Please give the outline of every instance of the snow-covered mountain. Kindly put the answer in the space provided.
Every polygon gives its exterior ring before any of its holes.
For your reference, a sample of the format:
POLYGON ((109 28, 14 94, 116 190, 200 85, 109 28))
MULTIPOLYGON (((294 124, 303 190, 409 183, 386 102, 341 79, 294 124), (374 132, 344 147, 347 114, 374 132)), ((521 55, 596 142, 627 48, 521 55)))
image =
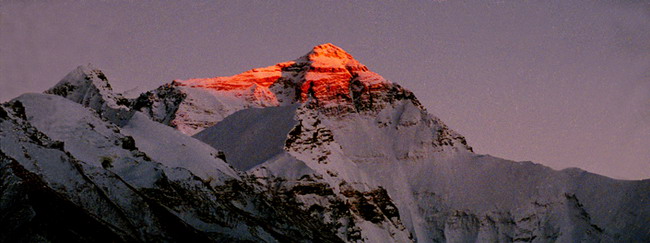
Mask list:
POLYGON ((250 70, 234 76, 175 81, 131 99, 113 92, 106 76, 93 66, 80 66, 43 94, 26 94, 0 106, 0 198, 0 241, 84 241, 90 239, 113 241, 230 241, 298 242, 650 242, 650 180, 634 181, 615 180, 576 169, 558 171, 530 162, 516 162, 474 153, 463 137, 428 112, 411 92, 371 71, 345 51, 331 44, 322 44, 296 60, 250 70))

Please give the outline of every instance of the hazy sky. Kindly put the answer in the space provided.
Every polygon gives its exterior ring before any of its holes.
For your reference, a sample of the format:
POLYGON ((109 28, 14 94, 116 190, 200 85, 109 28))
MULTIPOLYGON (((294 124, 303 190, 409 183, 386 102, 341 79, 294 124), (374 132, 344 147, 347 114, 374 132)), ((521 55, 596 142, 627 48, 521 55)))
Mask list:
POLYGON ((568 0, 546 1, 418 1, 389 3, 329 1, 221 1, 175 1, 0 1, 0 101, 6 101, 25 92, 39 92, 50 87, 78 65, 92 63, 104 71, 117 91, 152 89, 170 80, 231 75, 247 70, 297 58, 319 44, 330 42, 345 49, 372 70, 413 91, 429 111, 465 136, 475 151, 514 160, 529 160, 556 168, 577 167, 616 178, 637 179, 650 177, 650 1, 572 1, 568 0))

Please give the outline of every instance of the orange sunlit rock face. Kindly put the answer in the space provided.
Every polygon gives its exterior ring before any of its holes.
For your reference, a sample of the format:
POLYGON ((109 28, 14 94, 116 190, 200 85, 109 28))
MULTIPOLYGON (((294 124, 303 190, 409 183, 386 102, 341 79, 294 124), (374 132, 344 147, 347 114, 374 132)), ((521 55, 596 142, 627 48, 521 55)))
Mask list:
POLYGON ((233 90, 244 90, 249 88, 253 85, 256 85, 264 87, 268 87, 275 83, 282 75, 282 69, 290 66, 295 63, 291 61, 277 64, 272 66, 261 68, 257 68, 244 72, 240 74, 228 77, 220 77, 201 79, 175 80, 175 84, 181 86, 200 87, 226 91, 233 90))
POLYGON ((351 103, 353 99, 351 91, 361 89, 369 92, 385 86, 390 83, 376 73, 369 71, 367 67, 355 60, 351 55, 335 45, 328 43, 315 47, 307 54, 293 61, 280 63, 267 67, 253 69, 234 76, 184 80, 176 80, 173 84, 179 86, 187 86, 195 88, 204 88, 218 91, 239 93, 250 92, 246 97, 253 97, 260 100, 278 100, 278 97, 268 97, 276 95, 291 93, 292 97, 287 97, 294 102, 304 102, 311 98, 322 105, 335 101, 339 104, 351 103), (350 86, 354 84, 364 86, 354 88, 350 86), (292 91, 286 93, 286 88, 292 91))

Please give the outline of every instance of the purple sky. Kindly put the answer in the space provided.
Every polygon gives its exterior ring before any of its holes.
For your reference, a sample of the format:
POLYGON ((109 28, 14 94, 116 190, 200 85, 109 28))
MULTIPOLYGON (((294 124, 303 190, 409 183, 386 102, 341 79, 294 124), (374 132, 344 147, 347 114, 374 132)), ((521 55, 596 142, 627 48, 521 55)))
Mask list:
POLYGON ((416 3, 379 4, 371 2, 315 1, 308 3, 301 1, 262 2, 226 1, 220 3, 195 1, 102 1, 0 1, 0 101, 6 101, 25 92, 39 92, 53 85, 68 72, 81 64, 91 63, 104 70, 116 90, 148 90, 175 79, 181 79, 232 75, 247 70, 297 58, 316 45, 329 42, 342 47, 375 72, 414 91, 428 110, 465 136, 477 152, 515 160, 529 160, 556 168, 577 167, 616 178, 635 179, 650 178, 650 15, 650 1, 568 1, 420 1, 416 3))

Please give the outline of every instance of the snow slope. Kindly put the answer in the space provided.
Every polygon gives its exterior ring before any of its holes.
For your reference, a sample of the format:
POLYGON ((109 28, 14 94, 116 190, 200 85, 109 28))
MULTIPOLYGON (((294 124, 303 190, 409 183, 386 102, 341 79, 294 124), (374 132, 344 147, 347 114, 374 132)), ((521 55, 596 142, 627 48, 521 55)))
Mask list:
POLYGON ((213 126, 193 136, 202 141, 225 152, 226 157, 230 164, 240 170, 247 170, 279 154, 284 152, 285 138, 288 133, 298 123, 294 119, 294 115, 297 108, 296 104, 290 106, 262 108, 252 108, 236 112, 220 122, 220 126, 213 126), (218 133, 218 137, 213 135, 218 133))
POLYGON ((161 174, 153 175, 154 170, 139 170, 135 165, 132 172, 144 172, 139 179, 128 174, 120 177, 111 172, 86 162, 78 160, 64 150, 64 143, 51 140, 24 121, 26 117, 20 101, 14 101, 8 104, 16 109, 0 122, 0 155, 2 162, 2 177, 11 177, 14 183, 3 185, 2 216, 1 223, 11 222, 14 230, 0 232, 0 238, 9 241, 67 241, 94 240, 96 236, 108 241, 174 241, 182 237, 203 239, 189 227, 179 227, 175 235, 163 229, 175 224, 179 226, 180 221, 171 211, 161 210, 161 206, 143 195, 133 184, 145 188, 151 185, 143 185, 142 181, 158 178, 161 174), (26 213, 17 218, 11 218, 11 214, 16 214, 15 207, 23 207, 26 213), (7 195, 7 187, 12 187, 15 193, 7 195), (124 181, 129 180, 132 184, 124 181))
MULTIPOLYGON (((218 151, 161 124, 153 122, 142 114, 135 114, 122 129, 116 126, 103 121, 91 110, 59 96, 40 94, 26 94, 14 99, 24 104, 29 123, 52 138, 65 142, 66 149, 79 159, 90 162, 97 167, 101 167, 103 161, 112 161, 113 170, 121 170, 120 165, 133 163, 133 157, 139 156, 138 160, 152 159, 172 168, 185 168, 205 179, 220 183, 230 179, 238 178, 237 173, 233 170, 222 160, 217 157, 218 151), (143 153, 134 155, 133 149, 137 149, 143 153)), ((144 175, 133 175, 138 178, 145 179, 152 177, 144 175)))
POLYGON ((219 183, 231 179, 239 178, 239 174, 219 157, 221 152, 205 144, 183 134, 172 128, 153 121, 140 112, 136 112, 124 127, 120 130, 126 135, 134 138, 139 149, 149 155, 152 159, 172 168, 176 167, 188 169, 196 175, 212 182, 219 183))

